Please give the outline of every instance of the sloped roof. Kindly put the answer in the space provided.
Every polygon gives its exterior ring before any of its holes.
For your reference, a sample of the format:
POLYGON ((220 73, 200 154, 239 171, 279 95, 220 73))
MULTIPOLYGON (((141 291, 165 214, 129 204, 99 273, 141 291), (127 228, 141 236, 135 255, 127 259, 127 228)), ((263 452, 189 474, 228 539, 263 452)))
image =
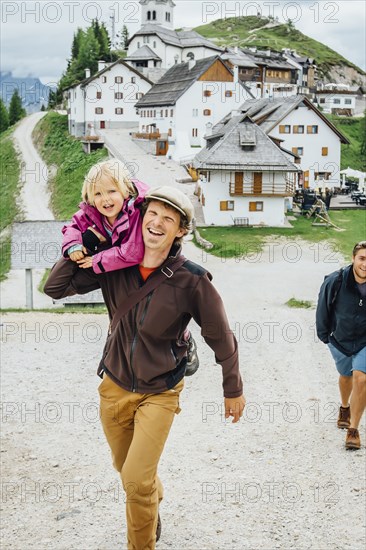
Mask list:
POLYGON ((206 137, 207 143, 206 147, 199 152, 193 161, 193 166, 196 168, 237 170, 250 171, 275 171, 300 172, 301 169, 290 162, 284 153, 272 141, 258 125, 254 123, 248 116, 241 114, 233 116, 229 119, 225 116, 226 124, 220 128, 225 131, 221 138, 216 135, 206 137), (243 135, 248 136, 255 145, 250 147, 242 147, 241 142, 243 135))
POLYGON ((115 66, 119 64, 123 65, 129 69, 130 71, 134 73, 147 82, 151 85, 154 83, 136 69, 127 63, 123 59, 119 59, 116 61, 108 65, 89 78, 87 78, 80 82, 68 87, 65 89, 70 89, 76 87, 80 85, 83 88, 91 82, 103 74, 110 70, 115 66))
MULTIPOLYGON (((189 62, 177 64, 170 68, 162 77, 135 105, 138 109, 139 107, 166 106, 175 105, 176 101, 197 81, 199 77, 203 74, 210 68, 212 64, 218 60, 223 64, 219 56, 214 56, 197 60, 191 70, 189 67, 189 62)), ((228 71, 232 71, 225 66, 228 71)))
POLYGON ((149 46, 145 45, 138 49, 133 53, 129 56, 123 59, 132 61, 135 60, 156 60, 161 61, 161 59, 149 46))
MULTIPOLYGON (((170 1, 168 0, 155 0, 155 1, 157 4, 162 3, 160 4, 165 4, 170 1)), ((146 5, 150 0, 139 0, 139 3, 142 5, 146 5)), ((172 2, 173 6, 176 6, 173 1, 172 2)))
POLYGON ((183 30, 181 31, 176 31, 182 48, 192 47, 197 46, 205 46, 218 51, 222 53, 223 49, 204 37, 197 33, 197 32, 192 30, 188 31, 183 30))
POLYGON ((237 65, 238 67, 253 68, 257 68, 258 66, 250 57, 241 51, 236 51, 230 48, 227 48, 227 51, 220 56, 224 60, 229 60, 233 65, 237 65))
POLYGON ((261 128, 268 134, 291 112, 302 104, 314 111, 328 126, 333 132, 337 134, 343 144, 350 144, 349 140, 331 123, 329 119, 310 102, 306 96, 300 95, 287 97, 254 99, 247 100, 240 108, 242 112, 250 117, 254 122, 258 122, 261 128))
POLYGON ((129 40, 129 44, 134 37, 146 35, 156 35, 166 44, 170 44, 182 48, 204 46, 216 50, 222 53, 223 49, 194 31, 176 31, 157 24, 147 23, 140 28, 129 40))
MULTIPOLYGON (((169 2, 169 0, 156 0, 154 1, 158 4, 165 4, 169 2)), ((142 5, 146 5, 150 0, 139 0, 139 3, 142 5)), ((174 7, 177 5, 171 0, 172 6, 174 7)))

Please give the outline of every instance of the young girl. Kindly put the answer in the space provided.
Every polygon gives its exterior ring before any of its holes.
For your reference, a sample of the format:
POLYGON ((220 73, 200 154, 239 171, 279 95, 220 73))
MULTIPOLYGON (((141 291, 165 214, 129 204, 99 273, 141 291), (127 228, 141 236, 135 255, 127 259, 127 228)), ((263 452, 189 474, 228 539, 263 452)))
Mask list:
POLYGON ((80 209, 73 217, 71 223, 62 228, 63 238, 62 249, 63 255, 78 263, 81 268, 87 268, 92 267, 95 273, 109 272, 141 263, 144 253, 141 226, 141 217, 139 206, 143 201, 148 188, 145 184, 135 179, 131 179, 123 162, 115 159, 111 159, 94 165, 90 170, 85 179, 82 190, 83 202, 79 205, 80 209))

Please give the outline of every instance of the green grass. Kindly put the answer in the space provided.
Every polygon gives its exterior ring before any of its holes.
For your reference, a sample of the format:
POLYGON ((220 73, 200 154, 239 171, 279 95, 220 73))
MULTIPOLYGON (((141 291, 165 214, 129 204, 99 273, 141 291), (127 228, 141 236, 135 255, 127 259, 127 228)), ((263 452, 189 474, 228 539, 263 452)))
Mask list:
POLYGON ((311 57, 315 59, 321 72, 326 73, 333 66, 338 64, 352 67, 360 73, 365 74, 361 69, 327 46, 303 34, 295 28, 289 28, 287 24, 279 24, 278 26, 266 29, 262 27, 271 21, 266 18, 259 18, 255 16, 248 16, 246 17, 237 17, 217 20, 195 28, 194 30, 206 38, 214 40, 219 46, 257 47, 260 49, 270 49, 274 51, 281 51, 282 48, 287 48, 296 49, 297 53, 302 55, 311 57))
POLYGON ((0 160, 1 172, 0 181, 1 189, 0 212, 0 230, 2 230, 13 222, 20 213, 19 208, 16 203, 20 188, 20 161, 16 152, 11 138, 14 128, 12 128, 1 134, 0 139, 0 160))
POLYGON ((51 183, 52 198, 51 205, 55 217, 60 220, 69 219, 78 209, 78 205, 81 200, 81 190, 84 178, 90 167, 109 155, 106 149, 100 149, 88 155, 84 153, 81 142, 69 135, 68 130, 67 115, 50 112, 38 123, 33 133, 33 139, 41 155, 48 166, 55 165, 57 168, 57 172, 51 183))
POLYGON ((333 115, 326 115, 329 119, 337 128, 340 131, 348 138, 351 143, 350 145, 341 145, 341 170, 350 167, 356 170, 366 171, 366 159, 364 155, 362 155, 360 151, 362 138, 362 130, 364 122, 362 118, 350 118, 340 117, 333 115))
POLYGON ((313 218, 309 219, 302 216, 291 222, 294 228, 249 228, 227 227, 215 227, 199 228, 199 232, 203 238, 211 242, 214 246, 210 253, 223 259, 230 258, 254 257, 262 251, 266 240, 285 237, 293 242, 297 240, 305 240, 314 243, 329 241, 332 246, 329 253, 339 251, 347 260, 350 256, 354 245, 357 241, 366 239, 366 210, 345 211, 347 210, 330 212, 331 221, 344 231, 338 231, 332 228, 312 226, 313 218))
POLYGON ((298 300, 295 298, 290 298, 286 303, 287 306, 291 308, 299 308, 308 309, 313 307, 315 305, 311 302, 306 300, 298 300))
MULTIPOLYGON (((13 222, 21 217, 21 212, 17 201, 20 189, 20 161, 16 152, 11 138, 14 126, 0 135, 0 186, 1 190, 0 211, 0 231, 2 231, 13 223, 13 222)), ((1 237, 0 246, 0 281, 5 280, 10 268, 10 254, 11 240, 10 236, 6 234, 1 237)))

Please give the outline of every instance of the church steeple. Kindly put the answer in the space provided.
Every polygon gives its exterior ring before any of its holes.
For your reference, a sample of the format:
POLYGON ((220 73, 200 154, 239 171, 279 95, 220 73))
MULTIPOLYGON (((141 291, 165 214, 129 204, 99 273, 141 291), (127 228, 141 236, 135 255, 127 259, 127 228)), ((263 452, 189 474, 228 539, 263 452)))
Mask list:
POLYGON ((140 0, 142 16, 141 22, 142 26, 148 24, 155 24, 172 29, 174 29, 174 9, 175 5, 173 0, 140 0))

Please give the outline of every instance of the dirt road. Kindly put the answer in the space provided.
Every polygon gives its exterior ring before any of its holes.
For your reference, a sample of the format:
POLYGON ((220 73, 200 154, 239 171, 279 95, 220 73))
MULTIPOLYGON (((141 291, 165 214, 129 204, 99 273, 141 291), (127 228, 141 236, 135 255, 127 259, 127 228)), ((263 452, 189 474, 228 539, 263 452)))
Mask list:
MULTIPOLYGON (((340 259, 323 246, 280 240, 268 243, 261 255, 226 261, 206 255, 190 244, 186 245, 185 254, 210 270, 226 304, 231 325, 238 339, 247 402, 245 414, 239 425, 224 422, 221 412, 222 398, 220 368, 215 366, 213 354, 202 341, 195 325, 191 328, 198 342, 201 367, 194 377, 187 379, 181 402, 182 412, 177 416, 160 465, 160 474, 165 486, 165 498, 161 507, 163 531, 157 550, 289 550, 360 550, 365 548, 365 483, 366 437, 364 419, 361 428, 362 450, 348 453, 343 448, 345 433, 335 427, 338 402, 337 377, 328 349, 314 337, 314 310, 289 309, 284 303, 291 297, 315 301, 323 275, 337 269, 340 259)), ((38 314, 4 314, 2 321, 2 498, 2 549, 17 550, 125 550, 124 495, 117 475, 112 468, 109 453, 98 418, 97 377, 95 373, 107 328, 105 316, 38 314)))

